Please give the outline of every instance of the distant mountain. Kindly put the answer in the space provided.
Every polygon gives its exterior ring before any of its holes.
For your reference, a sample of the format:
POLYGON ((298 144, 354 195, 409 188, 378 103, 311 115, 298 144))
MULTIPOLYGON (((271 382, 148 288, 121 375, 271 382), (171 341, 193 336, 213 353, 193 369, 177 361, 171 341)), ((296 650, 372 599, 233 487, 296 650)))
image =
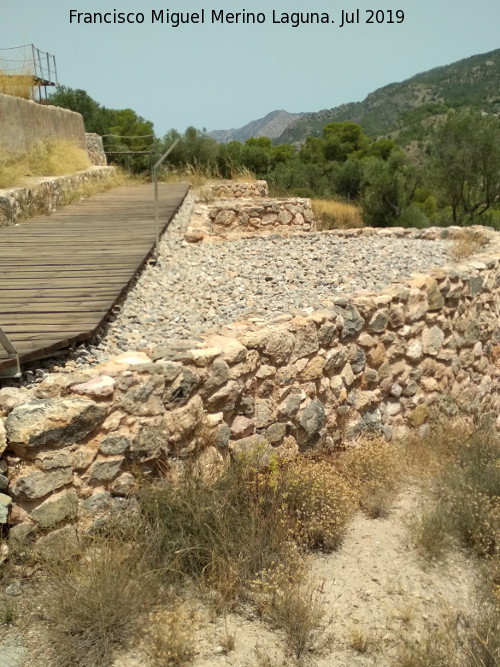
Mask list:
POLYGON ((362 102, 348 103, 335 108, 304 114, 288 127, 278 138, 278 143, 290 143, 301 142, 308 136, 319 136, 324 125, 330 122, 354 121, 362 126, 366 134, 374 137, 389 134, 404 144, 425 134, 425 128, 432 116, 441 115, 451 108, 477 108, 489 113, 500 114, 500 49, 488 53, 473 56, 442 67, 438 67, 417 75, 403 82, 390 84, 371 93, 362 102))
POLYGON ((295 114, 289 113, 283 110, 276 110, 269 113, 263 118, 253 121, 238 129, 224 130, 217 130, 209 132, 208 135, 220 143, 225 143, 235 140, 244 143, 248 138, 265 136, 274 139, 282 135, 286 128, 300 118, 301 114, 295 114))
POLYGON ((374 137, 389 135, 404 147, 425 139, 430 125, 450 108, 476 108, 488 113, 500 114, 500 49, 488 53, 472 56, 449 65, 432 69, 399 83, 392 83, 371 93, 361 102, 348 103, 334 108, 309 113, 291 114, 285 111, 274 111, 263 118, 252 122, 240 129, 215 131, 208 134, 217 141, 223 143, 233 140, 244 142, 249 137, 267 136, 277 143, 301 144, 307 136, 320 136, 323 127, 330 122, 352 121, 360 124, 368 135, 374 137))

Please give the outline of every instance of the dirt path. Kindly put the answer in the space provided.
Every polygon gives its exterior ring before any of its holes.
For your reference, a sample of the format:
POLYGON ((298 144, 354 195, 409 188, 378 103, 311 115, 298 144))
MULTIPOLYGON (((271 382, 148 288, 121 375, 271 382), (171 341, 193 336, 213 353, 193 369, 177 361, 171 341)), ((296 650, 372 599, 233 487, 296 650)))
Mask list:
MULTIPOLYGON (((400 495, 388 518, 370 519, 361 514, 355 518, 339 551, 328 555, 314 555, 311 559, 311 573, 318 583, 326 617, 331 619, 327 632, 332 636, 331 645, 318 655, 311 655, 310 663, 318 667, 394 667, 401 664, 400 650, 406 644, 424 645, 433 629, 446 633, 447 629, 462 623, 470 616, 473 605, 476 576, 474 565, 460 553, 454 552, 438 563, 428 563, 421 558, 412 546, 408 529, 408 519, 417 506, 417 494, 415 490, 400 495)), ((192 667, 277 667, 294 664, 285 655, 286 640, 283 634, 272 631, 257 618, 230 615, 207 625, 197 635, 197 654, 192 667), (227 639, 233 637, 235 647, 225 654, 227 639)), ((117 660, 114 667, 139 667, 144 664, 144 657, 138 656, 132 661, 130 654, 117 660)))

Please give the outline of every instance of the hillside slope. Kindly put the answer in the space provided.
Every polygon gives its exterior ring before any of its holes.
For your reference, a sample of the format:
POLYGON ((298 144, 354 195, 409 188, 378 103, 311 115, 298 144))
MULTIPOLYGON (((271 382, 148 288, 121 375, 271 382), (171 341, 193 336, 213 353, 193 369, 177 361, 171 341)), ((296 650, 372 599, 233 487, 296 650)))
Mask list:
POLYGON ((477 108, 489 113, 500 114, 500 49, 488 53, 473 56, 442 67, 438 67, 417 75, 403 82, 390 84, 371 93, 361 102, 345 104, 338 107, 313 113, 304 114, 286 129, 278 139, 278 143, 289 143, 300 142, 308 136, 319 136, 324 125, 330 122, 350 120, 359 123, 369 136, 377 136, 403 132, 406 128, 431 116, 441 114, 449 108, 477 108))
POLYGON ((265 136, 274 139, 282 135, 286 128, 301 116, 301 114, 292 114, 282 110, 275 110, 266 115, 265 117, 251 122, 241 128, 228 130, 217 130, 207 133, 219 143, 225 143, 235 140, 242 142, 251 137, 258 137, 265 136))

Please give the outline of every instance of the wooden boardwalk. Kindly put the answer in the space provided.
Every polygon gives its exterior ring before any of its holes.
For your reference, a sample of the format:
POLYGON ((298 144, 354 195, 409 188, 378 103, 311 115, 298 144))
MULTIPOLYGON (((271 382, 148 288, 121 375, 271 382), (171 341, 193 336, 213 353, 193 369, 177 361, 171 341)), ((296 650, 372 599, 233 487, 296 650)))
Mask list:
MULTIPOLYGON (((91 337, 137 272, 153 252, 155 240, 153 186, 149 184, 135 187, 119 187, 88 200, 70 205, 50 216, 39 216, 17 226, 0 230, 0 325, 18 352, 21 363, 43 358, 55 351, 91 337)), ((159 184, 159 210, 160 230, 164 229, 181 204, 188 190, 185 184, 169 185, 159 184)), ((14 365, 0 346, 0 372, 14 365)))

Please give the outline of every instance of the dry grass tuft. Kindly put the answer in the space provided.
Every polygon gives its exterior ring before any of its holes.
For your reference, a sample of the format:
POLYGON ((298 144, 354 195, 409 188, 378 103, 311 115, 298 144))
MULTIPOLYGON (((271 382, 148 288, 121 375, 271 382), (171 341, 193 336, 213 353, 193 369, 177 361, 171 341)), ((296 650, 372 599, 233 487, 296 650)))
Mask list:
POLYGON ((397 659, 397 663, 398 667, 464 667, 463 662, 460 661, 458 644, 459 642, 455 628, 451 626, 444 628, 429 628, 425 636, 421 638, 409 635, 404 638, 403 644, 399 647, 397 659))
MULTIPOLYGON (((220 173, 217 168, 206 167, 195 164, 189 165, 174 169, 166 167, 160 171, 159 177, 161 181, 170 183, 187 182, 194 188, 201 188, 221 181, 226 180, 220 173)), ((240 167, 231 171, 231 176, 230 180, 238 182, 246 182, 255 180, 255 175, 248 169, 244 167, 240 167)))
POLYGON ((139 185, 145 182, 143 177, 131 174, 117 167, 113 173, 107 177, 97 180, 83 183, 76 188, 69 189, 62 192, 59 202, 61 206, 67 205, 73 202, 92 197, 100 193, 119 186, 134 186, 139 185))
POLYGON ((270 568, 261 571, 251 585, 253 600, 260 615, 274 627, 284 632, 288 649, 292 656, 300 662, 308 654, 320 651, 327 647, 331 640, 327 630, 329 623, 322 603, 320 586, 308 580, 306 570, 307 560, 299 550, 290 547, 285 562, 273 563, 270 568))
POLYGON ((477 253, 485 246, 489 243, 489 237, 485 232, 479 229, 465 228, 455 235, 449 251, 451 258, 456 261, 461 261, 477 253))
POLYGON ((342 473, 358 490, 361 508, 371 518, 384 517, 388 515, 400 485, 402 470, 402 460, 400 451, 394 446, 388 443, 382 438, 373 438, 360 442, 358 446, 349 449, 341 454, 339 462, 342 473))
POLYGON ((409 521, 409 529, 412 540, 418 552, 425 557, 432 559, 438 559, 446 552, 451 545, 446 516, 438 507, 430 505, 416 515, 412 516, 409 521))
POLYGON ((337 472, 332 463, 325 459, 318 461, 299 456, 283 469, 279 483, 280 492, 283 504, 283 509, 296 541, 309 549, 320 549, 328 553, 337 548, 341 543, 348 525, 354 514, 358 501, 357 490, 337 472))
POLYGON ((28 71, 16 74, 9 74, 1 70, 0 71, 0 93, 29 100, 33 98, 34 91, 33 80, 33 75, 28 71))
POLYGON ((37 176, 54 176, 70 174, 89 168, 90 164, 87 152, 70 141, 45 141, 36 143, 28 152, 13 154, 4 149, 0 149, 0 188, 6 188, 24 184, 27 178, 37 176))
POLYGON ((430 508, 415 520, 413 534, 418 548, 432 556, 438 555, 444 548, 448 540, 452 538, 477 555, 497 558, 500 552, 500 468, 498 464, 500 457, 500 440, 496 434, 488 430, 462 430, 459 425, 449 424, 447 429, 441 427, 432 432, 420 445, 421 450, 434 450, 426 457, 430 462, 429 467, 434 467, 434 500, 430 508))
POLYGON ((153 664, 159 667, 178 667, 192 661, 195 655, 194 646, 195 619, 193 614, 181 604, 171 609, 162 609, 149 615, 147 633, 149 638, 148 651, 153 664))
POLYGON ((57 646, 58 652, 56 663, 58 667, 103 667, 109 664, 115 647, 126 640, 141 611, 154 599, 155 589, 145 557, 136 544, 103 539, 96 539, 82 554, 80 558, 65 559, 61 558, 46 563, 49 575, 45 606, 49 622, 48 629, 51 641, 57 646))
POLYGON ((368 632, 361 628, 357 627, 353 627, 349 633, 349 639, 348 639, 350 648, 360 654, 367 654, 372 653, 378 650, 380 639, 374 632, 368 632))
POLYGON ((317 222, 318 229, 322 231, 334 229, 340 229, 359 228, 364 226, 360 210, 357 206, 330 200, 312 199, 311 202, 312 209, 317 222))

